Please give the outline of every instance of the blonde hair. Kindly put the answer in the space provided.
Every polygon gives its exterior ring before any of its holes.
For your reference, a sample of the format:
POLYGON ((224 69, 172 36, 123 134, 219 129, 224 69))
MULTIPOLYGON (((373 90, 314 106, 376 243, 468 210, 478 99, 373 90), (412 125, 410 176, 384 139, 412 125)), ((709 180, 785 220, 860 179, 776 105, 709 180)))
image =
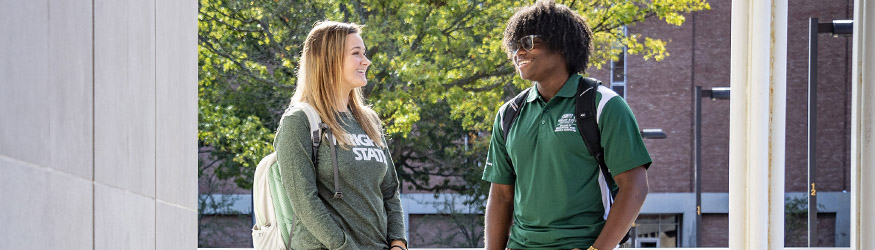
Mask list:
MULTIPOLYGON (((358 24, 329 21, 322 21, 316 23, 308 35, 304 44, 297 76, 297 87, 289 105, 299 102, 305 102, 314 107, 324 123, 326 123, 334 134, 339 144, 344 147, 352 145, 347 136, 348 132, 341 127, 336 116, 340 113, 335 110, 342 77, 342 68, 347 34, 361 34, 361 28, 358 24)), ((380 120, 376 113, 369 107, 365 103, 361 88, 355 88, 349 95, 349 109, 354 118, 374 143, 380 147, 385 148, 382 138, 382 128, 380 120)))

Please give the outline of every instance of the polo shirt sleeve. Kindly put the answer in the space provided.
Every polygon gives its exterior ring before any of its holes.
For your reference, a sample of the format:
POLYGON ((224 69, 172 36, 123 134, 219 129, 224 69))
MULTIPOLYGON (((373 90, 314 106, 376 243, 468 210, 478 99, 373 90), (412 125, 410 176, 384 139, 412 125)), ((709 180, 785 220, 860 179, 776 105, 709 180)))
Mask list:
POLYGON ((648 168, 652 162, 649 154, 643 142, 636 119, 630 108, 623 98, 617 96, 608 100, 600 114, 599 123, 598 122, 601 135, 601 144, 604 149, 605 161, 613 177, 614 176, 642 165, 648 168))
POLYGON ((497 114, 494 123, 490 143, 483 175, 482 179, 489 182, 501 184, 512 185, 515 183, 515 178, 516 178, 510 158, 507 152, 504 138, 502 136, 500 114, 497 114))

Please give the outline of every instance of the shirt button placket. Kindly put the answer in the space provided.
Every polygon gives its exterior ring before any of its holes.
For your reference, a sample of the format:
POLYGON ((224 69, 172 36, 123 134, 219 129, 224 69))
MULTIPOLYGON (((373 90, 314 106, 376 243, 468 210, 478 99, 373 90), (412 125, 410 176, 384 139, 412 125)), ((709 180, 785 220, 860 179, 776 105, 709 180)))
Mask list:
POLYGON ((544 117, 547 116, 548 108, 545 108, 542 112, 541 116, 542 120, 541 121, 541 125, 545 125, 545 121, 544 117))

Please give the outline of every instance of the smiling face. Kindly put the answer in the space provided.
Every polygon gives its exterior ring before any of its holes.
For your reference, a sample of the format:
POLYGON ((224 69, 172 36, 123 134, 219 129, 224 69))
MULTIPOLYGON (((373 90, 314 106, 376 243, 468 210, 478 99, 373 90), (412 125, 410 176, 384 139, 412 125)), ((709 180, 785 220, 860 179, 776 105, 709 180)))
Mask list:
POLYGON ((541 81, 550 77, 556 74, 566 74, 566 67, 565 60, 561 53, 555 52, 547 48, 542 40, 535 38, 534 47, 532 50, 519 49, 514 53, 512 58, 515 66, 521 78, 531 81, 541 81))
MULTIPOLYGON (((573 10, 562 4, 558 4, 553 1, 537 1, 533 5, 521 8, 508 20, 502 41, 503 47, 508 56, 514 63, 520 71, 516 56, 526 59, 526 53, 541 63, 545 60, 534 57, 541 57, 538 49, 544 49, 562 54, 554 56, 565 58, 564 67, 568 73, 583 73, 587 69, 592 48, 592 33, 583 17, 573 10), (520 39, 531 35, 535 35, 542 39, 539 48, 531 51, 516 51, 520 44, 520 39)), ((520 72, 524 79, 529 75, 534 77, 537 75, 527 73, 523 66, 520 72)), ((556 53, 547 53, 551 55, 556 53)))
POLYGON ((366 58, 365 53, 365 48, 363 40, 359 34, 356 33, 347 35, 345 42, 342 71, 341 90, 347 92, 355 88, 366 86, 367 82, 366 73, 371 61, 366 58))

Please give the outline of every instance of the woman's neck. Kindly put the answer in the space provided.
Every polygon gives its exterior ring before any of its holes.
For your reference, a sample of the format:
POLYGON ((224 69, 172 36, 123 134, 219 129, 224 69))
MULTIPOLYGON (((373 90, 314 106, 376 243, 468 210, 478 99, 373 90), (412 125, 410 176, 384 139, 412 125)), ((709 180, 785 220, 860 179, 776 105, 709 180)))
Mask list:
POLYGON ((336 97, 335 107, 334 108, 336 112, 349 112, 349 107, 350 91, 340 91, 340 95, 336 97))

